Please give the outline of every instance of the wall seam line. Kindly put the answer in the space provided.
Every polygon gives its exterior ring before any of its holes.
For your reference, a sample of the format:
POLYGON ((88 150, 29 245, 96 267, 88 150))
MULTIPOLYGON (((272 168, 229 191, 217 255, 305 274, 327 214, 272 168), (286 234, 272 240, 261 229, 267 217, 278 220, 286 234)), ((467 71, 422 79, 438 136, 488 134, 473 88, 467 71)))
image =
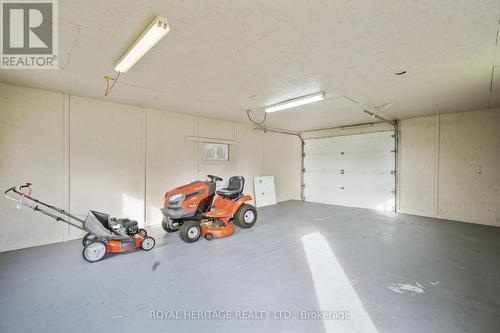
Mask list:
POLYGON ((144 226, 149 225, 147 222, 147 129, 148 113, 148 109, 144 107, 143 114, 142 126, 143 144, 143 165, 144 171, 143 186, 142 191, 143 189, 143 222, 144 226))
MULTIPOLYGON (((67 116, 66 112, 67 108, 66 98, 67 94, 63 93, 62 94, 62 154, 63 178, 63 187, 64 185, 63 196, 64 208, 68 211, 69 202, 68 198, 69 194, 68 187, 69 187, 67 163, 67 116)), ((66 226, 63 230, 62 239, 64 243, 67 239, 67 235, 69 234, 69 225, 64 225, 66 226)))
MULTIPOLYGON (((65 145, 64 143, 65 167, 66 183, 65 185, 67 193, 66 203, 65 203, 67 211, 71 211, 71 147, 71 124, 70 120, 71 114, 71 94, 64 94, 64 106, 65 104, 64 112, 65 118, 63 126, 65 145)), ((71 239, 71 226, 68 224, 65 235, 64 240, 67 241, 71 239)))
MULTIPOLYGON (((200 167, 201 162, 200 157, 200 142, 197 142, 196 145, 196 152, 197 174, 197 178, 200 178, 201 166, 200 167)), ((199 137, 199 117, 197 114, 195 117, 195 129, 196 137, 199 137)))
POLYGON ((440 115, 436 115, 436 135, 435 142, 436 146, 435 148, 434 181, 434 213, 435 217, 439 217, 439 182, 440 150, 440 115))
POLYGON ((398 181, 396 185, 396 212, 402 212, 404 209, 404 196, 402 195, 403 181, 404 178, 402 173, 404 169, 402 165, 403 157, 403 152, 401 148, 402 146, 403 131, 401 129, 401 122, 399 128, 399 133, 396 134, 399 135, 399 139, 398 144, 396 148, 396 153, 397 165, 396 174, 398 178, 398 181))
MULTIPOLYGON (((67 122, 68 130, 68 210, 71 211, 71 94, 68 94, 68 124, 67 122)), ((68 237, 70 236, 70 232, 68 232, 68 237)), ((71 228, 71 225, 67 227, 71 228)))

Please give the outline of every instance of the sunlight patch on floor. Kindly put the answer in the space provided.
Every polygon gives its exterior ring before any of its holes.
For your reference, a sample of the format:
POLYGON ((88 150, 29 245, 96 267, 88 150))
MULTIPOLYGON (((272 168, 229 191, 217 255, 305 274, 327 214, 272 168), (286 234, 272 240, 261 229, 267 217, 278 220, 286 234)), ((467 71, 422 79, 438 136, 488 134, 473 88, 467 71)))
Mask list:
POLYGON ((377 333, 376 329, 349 280, 325 238, 318 232, 314 232, 306 235, 302 237, 302 242, 313 280, 316 296, 320 311, 350 311, 350 319, 344 320, 324 319, 323 324, 325 328, 325 332, 352 332, 377 333))

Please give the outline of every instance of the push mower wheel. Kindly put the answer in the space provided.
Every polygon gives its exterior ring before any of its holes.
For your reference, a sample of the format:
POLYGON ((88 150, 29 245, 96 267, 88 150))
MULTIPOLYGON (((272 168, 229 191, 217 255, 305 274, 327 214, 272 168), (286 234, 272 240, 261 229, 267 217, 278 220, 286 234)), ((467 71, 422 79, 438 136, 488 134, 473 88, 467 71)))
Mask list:
POLYGON ((105 243, 104 242, 95 240, 96 241, 92 241, 85 246, 82 252, 82 255, 85 260, 91 263, 99 261, 103 259, 107 252, 107 248, 105 243))
POLYGON ((198 222, 192 221, 187 221, 183 223, 183 224, 180 228, 180 235, 182 240, 188 243, 191 243, 196 241, 200 238, 201 234, 201 228, 198 222))
POLYGON ((83 237, 82 242, 83 246, 85 246, 89 244, 90 243, 95 240, 96 237, 90 233, 88 233, 83 237))
POLYGON ((141 242, 141 249, 145 251, 149 251, 150 250, 155 246, 155 242, 154 238, 150 237, 145 237, 141 242))
POLYGON ((257 212, 254 206, 247 204, 242 204, 238 210, 234 219, 235 223, 240 227, 245 229, 250 228, 256 223, 257 217, 257 212))
POLYGON ((162 227, 166 232, 171 233, 175 232, 179 230, 179 228, 170 228, 168 224, 164 219, 162 222, 162 227))
POLYGON ((148 235, 146 230, 141 228, 141 229, 138 230, 138 232, 141 236, 145 238, 148 235))

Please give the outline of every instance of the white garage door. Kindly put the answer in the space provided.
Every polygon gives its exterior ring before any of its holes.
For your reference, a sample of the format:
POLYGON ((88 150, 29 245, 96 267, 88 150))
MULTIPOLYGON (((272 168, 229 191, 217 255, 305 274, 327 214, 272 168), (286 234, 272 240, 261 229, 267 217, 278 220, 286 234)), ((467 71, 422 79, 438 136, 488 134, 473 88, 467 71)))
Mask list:
POLYGON ((306 201, 354 207, 358 207, 390 211, 394 210, 395 204, 395 145, 394 132, 380 132, 364 134, 305 140, 305 146, 304 169, 304 180, 305 186, 304 193, 306 201))

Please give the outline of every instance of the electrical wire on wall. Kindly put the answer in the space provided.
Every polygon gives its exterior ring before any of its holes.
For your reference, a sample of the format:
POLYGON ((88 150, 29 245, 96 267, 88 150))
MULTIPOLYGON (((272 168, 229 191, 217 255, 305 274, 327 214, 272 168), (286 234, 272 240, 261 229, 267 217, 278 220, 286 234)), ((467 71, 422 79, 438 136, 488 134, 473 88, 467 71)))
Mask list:
POLYGON ((104 76, 105 81, 106 85, 105 88, 104 96, 108 96, 111 91, 118 80, 120 76, 121 72, 118 72, 117 76, 114 78, 111 77, 107 75, 104 76), (110 85, 109 81, 113 81, 114 82, 110 85))
POLYGON ((263 120, 259 122, 252 119, 250 115, 250 112, 252 112, 252 110, 248 109, 246 111, 248 119, 254 124, 260 127, 262 127, 262 126, 266 120, 267 116, 267 114, 265 111, 263 120))

